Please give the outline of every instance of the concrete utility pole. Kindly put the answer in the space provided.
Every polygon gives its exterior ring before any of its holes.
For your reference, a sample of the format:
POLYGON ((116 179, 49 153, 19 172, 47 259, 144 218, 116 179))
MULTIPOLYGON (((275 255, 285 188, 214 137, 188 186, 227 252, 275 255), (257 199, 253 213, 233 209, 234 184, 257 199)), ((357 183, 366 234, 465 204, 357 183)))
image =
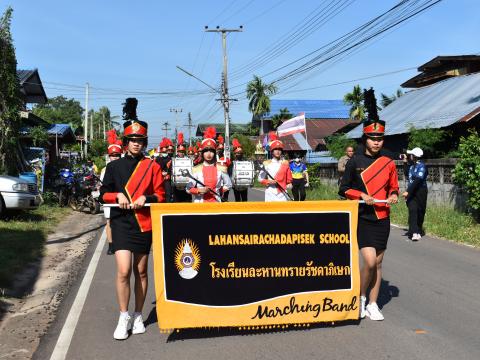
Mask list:
POLYGON ((208 26, 205 26, 205 31, 209 32, 222 33, 223 62, 222 89, 222 99, 219 99, 222 101, 224 109, 225 127, 225 142, 224 155, 226 159, 230 159, 230 124, 229 109, 230 101, 235 100, 229 98, 228 90, 227 61, 228 63, 227 53, 226 38, 228 33, 235 32, 243 32, 243 26, 241 26, 237 29, 229 29, 221 28, 218 26, 214 29, 209 29, 208 26))
POLYGON ((92 112, 90 118, 90 141, 93 141, 94 139, 93 134, 94 136, 93 132, 93 128, 94 112, 92 108, 92 112))
POLYGON ((175 113, 175 137, 174 141, 175 145, 179 145, 177 144, 178 126, 178 113, 180 113, 184 110, 181 108, 170 108, 170 110, 168 110, 172 113, 175 113))
POLYGON ((196 126, 192 124, 192 120, 191 113, 190 111, 188 114, 188 124, 184 126, 188 128, 189 142, 189 146, 192 146, 191 131, 191 129, 195 127, 196 126))
POLYGON ((85 103, 85 110, 84 129, 84 154, 85 158, 87 158, 88 146, 88 108, 89 88, 89 83, 86 83, 85 103))
POLYGON ((165 132, 165 137, 168 137, 168 132, 171 128, 169 127, 169 123, 167 122, 166 121, 163 125, 162 130, 166 131, 165 132))

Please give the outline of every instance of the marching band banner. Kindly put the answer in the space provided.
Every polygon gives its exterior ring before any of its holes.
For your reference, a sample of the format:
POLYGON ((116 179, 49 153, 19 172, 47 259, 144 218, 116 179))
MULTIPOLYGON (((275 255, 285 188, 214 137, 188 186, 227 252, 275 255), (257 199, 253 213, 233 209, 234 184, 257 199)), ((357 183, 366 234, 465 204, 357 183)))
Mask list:
POLYGON ((222 327, 261 328, 268 325, 301 324, 359 319, 359 267, 356 235, 358 203, 353 201, 316 201, 312 202, 273 202, 174 204, 152 204, 154 270, 155 278, 157 318, 160 329, 167 330, 179 328, 222 327))

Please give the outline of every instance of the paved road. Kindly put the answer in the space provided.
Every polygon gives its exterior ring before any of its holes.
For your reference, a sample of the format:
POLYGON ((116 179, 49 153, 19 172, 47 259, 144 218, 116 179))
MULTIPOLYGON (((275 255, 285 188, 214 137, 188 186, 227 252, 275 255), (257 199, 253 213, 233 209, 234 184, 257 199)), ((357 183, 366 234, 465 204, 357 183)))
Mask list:
MULTIPOLYGON (((170 334, 160 334, 156 323, 153 281, 151 281, 144 314, 148 325, 146 334, 133 336, 122 342, 113 340, 112 336, 118 313, 116 305, 114 283, 115 265, 113 256, 106 256, 104 247, 83 308, 79 314, 79 318, 66 359, 244 359, 394 359, 448 359, 463 360, 480 359, 480 299, 480 250, 427 237, 418 243, 406 242, 403 230, 393 227, 384 265, 384 278, 380 300, 386 320, 382 322, 366 320, 341 326, 324 326, 303 330, 269 333, 247 333, 218 331, 186 331, 170 334)), ((43 338, 35 357, 39 359, 49 359, 76 293, 73 289, 49 334, 43 338)), ((261 198, 262 192, 252 190, 250 198, 261 198)))

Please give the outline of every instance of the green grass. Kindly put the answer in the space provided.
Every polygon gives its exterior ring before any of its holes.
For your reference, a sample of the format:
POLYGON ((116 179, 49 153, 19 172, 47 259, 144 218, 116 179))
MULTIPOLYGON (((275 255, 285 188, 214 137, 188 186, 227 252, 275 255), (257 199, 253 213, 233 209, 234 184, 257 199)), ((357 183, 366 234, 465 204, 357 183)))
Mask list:
POLYGON ((71 211, 67 208, 61 208, 57 206, 47 205, 42 205, 38 209, 31 211, 21 211, 8 213, 4 218, 0 219, 0 288, 10 287, 13 276, 24 268, 26 264, 40 258, 44 252, 44 245, 48 234, 52 232, 58 223, 64 216, 71 211))
MULTIPOLYGON (((470 215, 456 210, 450 207, 432 204, 427 206, 427 209, 424 226, 427 233, 428 234, 458 242, 480 247, 480 224, 470 215)), ((337 187, 321 184, 316 187, 307 191, 307 200, 329 200, 338 199, 337 187)), ((404 201, 401 200, 397 205, 392 206, 391 215, 391 219, 392 223, 405 226, 408 226, 408 210, 404 201)))

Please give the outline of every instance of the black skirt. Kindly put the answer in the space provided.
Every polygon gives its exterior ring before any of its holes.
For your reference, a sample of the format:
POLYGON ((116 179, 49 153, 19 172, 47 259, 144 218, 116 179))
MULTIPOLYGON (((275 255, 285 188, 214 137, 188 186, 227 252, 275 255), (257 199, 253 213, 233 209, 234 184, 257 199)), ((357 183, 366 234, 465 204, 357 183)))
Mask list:
POLYGON ((372 247, 379 251, 387 249, 387 244, 390 232, 390 219, 388 218, 372 221, 359 217, 358 223, 357 236, 358 245, 360 249, 366 247, 372 247))
POLYGON ((128 250, 134 253, 145 254, 149 254, 151 249, 152 241, 152 231, 144 232, 136 232, 128 231, 117 224, 114 224, 118 226, 112 226, 112 243, 114 251, 121 250, 128 250))

